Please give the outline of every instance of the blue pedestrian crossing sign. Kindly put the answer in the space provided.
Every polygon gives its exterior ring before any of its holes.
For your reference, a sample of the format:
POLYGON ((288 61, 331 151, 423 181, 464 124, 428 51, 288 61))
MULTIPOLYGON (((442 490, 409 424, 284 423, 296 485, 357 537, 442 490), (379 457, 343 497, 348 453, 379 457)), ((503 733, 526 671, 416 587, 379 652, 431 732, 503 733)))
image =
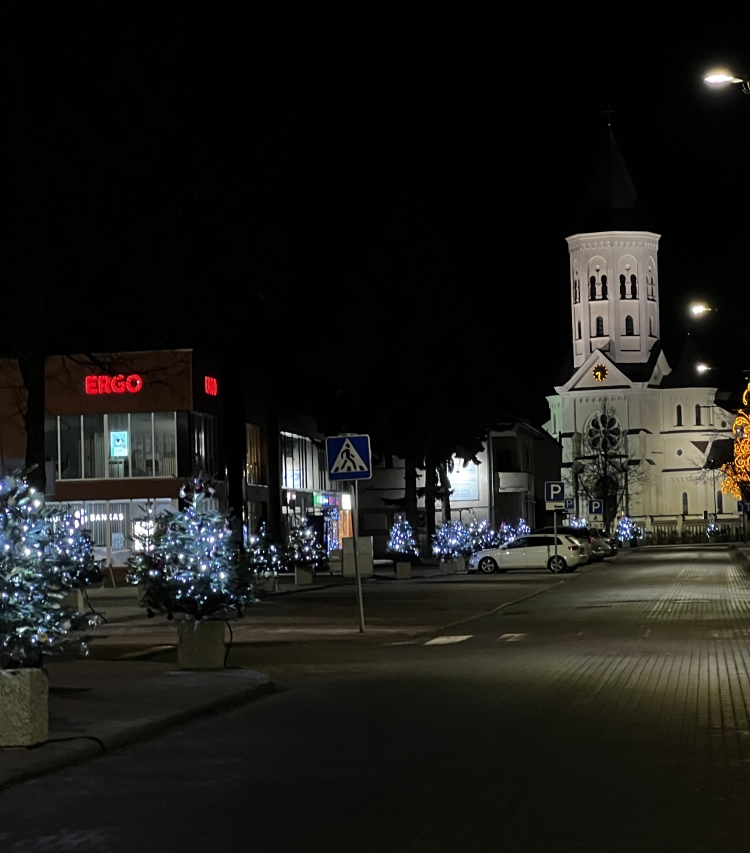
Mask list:
POLYGON ((347 435, 326 438, 326 447, 328 471, 330 481, 371 479, 372 475, 370 440, 369 435, 347 435))
POLYGON ((589 500, 589 515, 594 516, 603 515, 603 500, 599 499, 600 500, 589 500))

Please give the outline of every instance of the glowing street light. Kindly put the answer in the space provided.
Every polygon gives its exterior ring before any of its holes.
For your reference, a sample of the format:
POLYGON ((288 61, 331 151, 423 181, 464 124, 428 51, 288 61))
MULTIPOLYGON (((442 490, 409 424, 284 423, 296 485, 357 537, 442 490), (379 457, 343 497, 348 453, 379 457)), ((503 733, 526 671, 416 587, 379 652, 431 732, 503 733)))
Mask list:
POLYGON ((750 81, 746 80, 741 77, 737 77, 729 71, 722 69, 718 69, 712 71, 704 77, 704 82, 709 85, 716 87, 723 86, 727 84, 740 84, 742 92, 750 95, 750 81))
POLYGON ((699 317, 703 316, 712 309, 704 303, 692 303, 689 308, 691 314, 695 317, 699 317))
POLYGON ((698 373, 702 374, 710 370, 709 366, 703 363, 700 363, 696 365, 696 369, 698 373))

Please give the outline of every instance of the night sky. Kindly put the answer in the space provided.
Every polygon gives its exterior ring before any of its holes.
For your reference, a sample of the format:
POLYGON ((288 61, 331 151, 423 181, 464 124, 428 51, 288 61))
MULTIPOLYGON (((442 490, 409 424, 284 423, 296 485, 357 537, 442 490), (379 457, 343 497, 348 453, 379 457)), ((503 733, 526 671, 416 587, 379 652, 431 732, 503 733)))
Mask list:
MULTIPOLYGON (((84 38, 63 45, 15 44, 2 54, 15 132, 4 144, 11 177, 29 145, 62 186, 47 227, 68 245, 75 220, 78 251, 64 261, 66 287, 78 295, 125 283, 129 313, 112 339, 127 344, 129 325, 139 346, 153 311, 182 301, 169 323, 198 306, 208 324, 211 310, 236 311, 247 289, 283 294, 285 312, 276 347, 302 375, 316 376, 315 352, 335 361, 340 319, 350 317, 360 345, 398 366, 398 338, 410 334, 411 319, 394 291, 369 285, 368 271, 386 251, 394 223, 406 221, 426 236, 444 271, 436 298, 449 327, 434 361, 436 372, 447 359, 486 379, 488 390, 506 410, 543 421, 553 378, 543 360, 559 366, 570 340, 567 243, 606 132, 606 109, 651 227, 660 235, 661 329, 667 358, 674 367, 687 331, 686 304, 700 297, 720 309, 692 331, 709 365, 750 368, 743 341, 748 288, 747 262, 750 101, 736 86, 714 91, 702 83, 703 72, 717 65, 750 66, 727 21, 718 35, 697 25, 678 40, 640 29, 591 50, 582 35, 532 37, 525 28, 502 33, 494 47, 446 31, 440 39, 412 36, 375 47, 330 45, 304 50, 237 32, 202 44, 201 38, 127 38, 95 44, 84 38), (96 262, 81 264, 88 244, 96 247, 96 262)), ((94 313, 81 326, 97 337, 94 313)), ((70 347, 82 332, 70 329, 70 347)))

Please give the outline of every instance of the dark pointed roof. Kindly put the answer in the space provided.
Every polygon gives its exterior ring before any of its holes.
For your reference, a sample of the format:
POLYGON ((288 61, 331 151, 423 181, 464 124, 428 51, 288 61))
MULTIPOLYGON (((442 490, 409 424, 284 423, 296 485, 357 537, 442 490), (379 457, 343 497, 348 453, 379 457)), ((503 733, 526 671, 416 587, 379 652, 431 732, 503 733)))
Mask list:
POLYGON ((710 371, 699 373, 695 366, 703 361, 692 338, 688 335, 679 361, 675 369, 662 380, 661 387, 670 388, 715 387, 715 381, 710 371))
POLYGON ((608 126, 606 137, 599 156, 594 177, 585 200, 576 228, 578 233, 621 230, 628 231, 649 230, 633 183, 611 129, 608 126))

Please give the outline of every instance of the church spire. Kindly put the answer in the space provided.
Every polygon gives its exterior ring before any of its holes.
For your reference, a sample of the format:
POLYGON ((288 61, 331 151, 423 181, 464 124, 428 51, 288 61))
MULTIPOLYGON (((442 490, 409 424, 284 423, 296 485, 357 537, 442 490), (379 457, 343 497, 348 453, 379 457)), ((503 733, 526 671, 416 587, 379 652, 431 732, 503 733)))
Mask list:
POLYGON ((594 177, 585 200, 576 229, 579 233, 609 231, 638 231, 647 230, 647 224, 634 186, 610 126, 608 126, 605 140, 599 155, 594 177))

